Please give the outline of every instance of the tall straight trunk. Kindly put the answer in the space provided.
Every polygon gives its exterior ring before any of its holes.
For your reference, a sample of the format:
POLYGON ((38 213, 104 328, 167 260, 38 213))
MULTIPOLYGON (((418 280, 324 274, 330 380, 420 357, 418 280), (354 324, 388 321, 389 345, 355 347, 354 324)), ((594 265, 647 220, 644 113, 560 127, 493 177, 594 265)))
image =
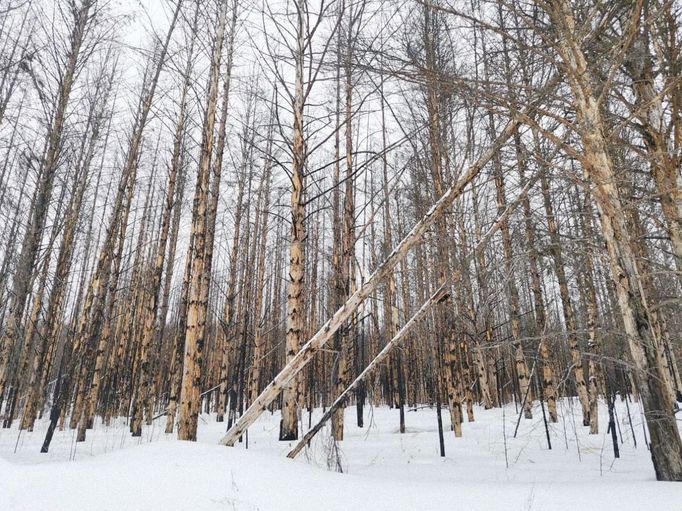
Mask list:
POLYGON ((20 428, 32 431, 36 416, 36 410, 42 389, 41 384, 41 374, 46 363, 47 346, 49 342, 56 344, 57 340, 57 334, 54 330, 55 324, 62 315, 62 311, 67 278, 71 267, 72 256, 74 248, 74 241, 78 215, 86 187, 87 179, 83 176, 80 183, 73 192, 67 211, 65 224, 52 287, 47 303, 46 314, 40 332, 37 349, 33 361, 32 369, 29 373, 28 394, 20 428))
MULTIPOLYGON (((296 4, 296 32, 297 42, 295 60, 295 78, 293 102, 293 132, 291 184, 291 237, 289 251, 289 278, 287 288, 287 314, 285 350, 287 364, 290 364, 299 351, 304 327, 303 315, 305 306, 304 286, 305 264, 305 170, 307 151, 304 130, 304 82, 305 32, 306 26, 304 10, 299 0, 296 4)), ((281 441, 298 439, 298 410, 301 399, 301 383, 297 377, 293 382, 288 382, 284 389, 283 398, 282 418, 279 437, 281 441)))
MULTIPOLYGON (((75 399, 71 419, 70 427, 74 428, 79 421, 77 441, 81 442, 85 440, 86 430, 93 427, 94 415, 99 399, 101 384, 104 375, 106 358, 113 336, 113 326, 121 276, 121 268, 130 208, 132 200, 133 188, 132 185, 129 189, 121 220, 113 258, 107 279, 106 290, 102 297, 103 308, 93 319, 94 327, 82 347, 79 378, 77 379, 75 399), (89 363, 94 357, 94 364, 89 363)), ((142 223, 143 225, 137 244, 133 282, 139 282, 139 278, 135 277, 140 271, 142 252, 148 230, 146 222, 149 213, 150 193, 145 201, 142 223)), ((128 306, 123 320, 125 325, 135 325, 131 318, 133 308, 128 306)), ((133 289, 139 289, 136 285, 133 289)))
MULTIPOLYGON (((213 260, 216 224, 224 158, 224 153, 227 141, 227 131, 235 45, 235 41, 238 13, 238 0, 232 0, 230 22, 228 27, 226 68, 223 79, 220 119, 218 130, 218 137, 212 164, 212 175, 206 219, 205 261, 204 276, 201 291, 201 300, 208 303, 211 290, 210 281, 213 269, 213 260)), ((210 333, 210 324, 206 330, 210 333)), ((208 353, 213 354, 214 349, 208 353)), ((213 337, 219 341, 219 337, 213 337)), ((217 405, 219 400, 215 400, 217 405)))
MULTIPOLYGON (((182 213, 182 206, 185 195, 186 181, 186 158, 185 135, 182 142, 180 152, 179 171, 178 184, 176 188, 176 193, 175 202, 173 208, 173 216, 170 235, 168 253, 166 257, 166 267, 163 286, 163 292, 159 312, 159 322, 158 333, 159 341, 163 346, 165 337, 165 332, 168 320, 175 262, 178 240, 180 232, 182 213)), ((163 371, 158 371, 157 377, 161 377, 163 371)))
MULTIPOLYGON (((521 340, 520 301, 513 263, 513 250, 510 226, 508 221, 504 221, 501 227, 501 232, 503 247, 507 298, 508 302, 511 328, 512 346, 515 368, 519 386, 519 394, 521 401, 526 396, 524 407, 524 416, 528 419, 532 419, 532 398, 529 387, 531 383, 521 340)), ((501 161, 495 155, 494 167, 497 207, 499 212, 506 207, 506 193, 501 161)))
MULTIPOLYGON (((644 229, 639 212, 636 207, 628 207, 626 211, 627 215, 627 221, 630 231, 633 252, 638 262, 642 285, 643 289, 647 296, 655 296, 656 292, 655 285, 651 276, 652 270, 649 262, 652 258, 645 241, 644 229)), ((671 342, 665 319, 657 310, 651 310, 650 314, 657 336, 661 343, 657 355, 659 359, 658 363, 664 378, 662 382, 666 385, 670 396, 671 403, 675 403, 676 393, 676 387, 674 379, 674 373, 671 368, 670 359, 667 354, 671 342)))
MULTIPOLYGON (((383 202, 384 248, 382 257, 387 257, 393 244, 392 223, 391 214, 388 170, 385 108, 385 100, 383 94, 383 78, 381 84, 382 151, 383 202)), ((398 296, 395 273, 391 271, 386 280, 386 285, 384 289, 384 326, 387 340, 395 337, 400 329, 400 322, 398 304, 398 296)), ((400 417, 399 432, 405 434, 405 391, 403 365, 400 351, 396 351, 389 361, 389 373, 393 375, 396 388, 391 397, 391 404, 395 404, 399 411, 400 417)), ((403 305, 407 310, 407 303, 403 305)), ((403 267, 402 272, 407 271, 403 267)))
MULTIPOLYGON (((162 274, 165 260, 166 248, 170 227, 170 219, 175 198, 175 190, 178 174, 178 163, 175 159, 169 174, 162 216, 161 231, 151 269, 147 277, 148 287, 143 297, 141 321, 142 331, 142 337, 140 341, 139 368, 139 378, 138 383, 133 390, 133 405, 131 431, 133 436, 141 436, 141 430, 144 410, 148 399, 150 380, 150 349, 154 334, 162 274)), ((177 133, 175 142, 177 145, 177 133)))
MULTIPOLYGON (((635 100, 632 109, 640 122, 639 129, 642 133, 645 147, 650 163, 651 173, 657 191, 662 213, 665 218, 677 271, 682 273, 682 189, 679 172, 682 161, 679 150, 670 135, 674 128, 666 129, 664 125, 665 120, 662 94, 657 94, 654 87, 655 80, 648 28, 644 28, 633 44, 632 57, 626 60, 625 68, 631 77, 635 100)), ((668 335, 662 339, 666 353, 673 354, 667 358, 674 378, 675 389, 677 396, 682 396, 682 381, 679 376, 679 372, 668 335)), ((673 126, 676 120, 674 114, 671 118, 673 126)), ((671 68, 670 77, 676 76, 671 68)))
POLYGON ((158 314, 155 339, 151 362, 152 366, 150 373, 154 376, 149 388, 146 392, 145 414, 147 418, 147 425, 152 417, 155 403, 161 395, 161 389, 170 386, 168 378, 169 368, 174 358, 173 348, 176 335, 171 336, 171 342, 166 342, 166 332, 174 271, 177 248, 186 182, 186 162, 185 135, 181 144, 178 181, 174 200, 173 211, 168 250, 164 279, 162 286, 163 290, 158 314))
MULTIPOLYGON (((16 155, 19 150, 15 150, 14 156, 10 156, 11 149, 16 147, 16 139, 19 134, 19 122, 22 118, 22 113, 24 106, 24 99, 23 97, 16 109, 16 117, 12 127, 10 138, 7 142, 8 151, 4 159, 0 173, 0 204, 6 204, 5 200, 10 189, 9 182, 9 175, 10 171, 15 172, 17 159, 16 155)), ((11 251, 5 251, 3 263, 0 267, 0 281, 3 285, 0 288, 0 292, 4 292, 4 279, 6 275, 7 266, 6 262, 11 251)), ((6 239, 4 235, 7 233, 7 228, 12 224, 5 224, 3 231, 3 235, 2 239, 6 239)), ((23 191, 19 197, 23 197, 23 191)), ((26 181, 24 178, 22 182, 26 181)))
POLYGON ((10 269, 14 259, 15 251, 18 240, 23 211, 26 188, 28 181, 28 166, 24 166, 23 171, 20 175, 21 179, 21 183, 12 216, 13 218, 6 228, 3 238, 7 240, 5 244, 5 251, 3 257, 2 265, 0 265, 0 303, 4 304, 0 312, 0 320, 4 325, 4 320, 10 300, 6 299, 7 286, 6 285, 10 275, 10 269))
MULTIPOLYGON (((524 414, 526 418, 532 418, 532 384, 527 366, 523 360, 523 350, 520 338, 520 304, 516 279, 511 262, 513 251, 509 227, 503 230, 503 242, 508 282, 508 297, 510 304, 510 318, 515 365, 519 386, 519 398, 525 401, 524 414)), ((555 396, 552 371, 549 365, 549 354, 548 341, 545 334, 545 315, 537 264, 537 256, 534 250, 534 229, 530 215, 529 199, 524 198, 524 216, 527 240, 529 247, 529 262, 535 317, 540 343, 538 352, 543 360, 543 388, 549 388, 549 393, 554 399, 554 414, 550 413, 550 418, 556 421, 555 396)), ((513 85, 513 79, 507 38, 502 39, 504 74, 514 110, 518 107, 517 92, 513 85)), ((526 162, 520 135, 517 131, 514 135, 514 147, 519 174, 522 180, 526 162)), ((501 173, 501 168, 497 167, 495 175, 498 207, 505 202, 505 187, 501 173)), ((530 83, 527 71, 529 64, 524 49, 520 47, 518 57, 523 77, 526 83, 530 83)), ((503 15, 502 4, 497 4, 500 27, 505 27, 505 16, 503 15)), ((493 113, 489 113, 491 126, 495 126, 493 113)), ((485 74, 488 79, 488 61, 485 60, 485 74)), ((496 163, 501 167, 501 162, 496 163)))
MULTIPOLYGON (((110 407, 112 413, 129 416, 131 407, 132 391, 137 380, 139 341, 142 332, 138 312, 143 305, 148 294, 147 288, 142 284, 146 278, 147 265, 150 258, 144 249, 150 228, 148 224, 149 208, 149 196, 146 196, 141 223, 137 218, 137 212, 140 208, 139 203, 135 208, 136 212, 133 225, 141 225, 135 248, 130 247, 126 255, 125 267, 133 267, 127 283, 128 291, 121 299, 117 297, 118 293, 117 288, 122 275, 120 273, 121 264, 118 254, 122 253, 118 247, 112 270, 111 293, 107 304, 106 321, 97 348, 94 373, 91 379, 91 390, 98 390, 102 376, 107 372, 112 386, 118 390, 116 402, 110 407), (107 345, 114 339, 118 339, 118 343, 109 350, 107 345), (106 351, 110 351, 108 368, 105 368, 106 351)), ((150 194, 152 179, 146 191, 150 194)), ((88 427, 85 421, 82 426, 88 427)), ((154 245, 149 243, 150 249, 154 245)))
MULTIPOLYGON (((550 421, 554 423, 558 422, 557 407, 557 395, 548 336, 546 331, 547 325, 546 313, 537 251, 536 249, 537 243, 534 223, 529 199, 527 195, 523 200, 523 211, 526 234, 526 239, 528 246, 528 259, 537 334, 540 339, 539 353, 542 359, 542 374, 543 396, 546 400, 550 421)), ((522 184, 526 183, 525 170, 525 158, 523 154, 524 150, 521 145, 520 135, 516 133, 514 139, 519 175, 522 184)))
POLYGON ((209 209, 209 191, 211 160, 212 155, 222 54, 227 18, 227 3, 222 3, 211 59, 209 83, 202 133, 202 138, 194 200, 196 211, 192 226, 194 242, 190 255, 192 268, 190 276, 181 396, 181 401, 178 434, 180 440, 196 441, 197 425, 201 402, 201 370, 206 331, 206 323, 208 304, 207 282, 210 278, 206 255, 207 249, 207 229, 209 209))
MULTIPOLYGON (((238 260, 245 185, 245 175, 238 175, 237 181, 238 185, 234 217, 233 235, 229 263, 227 290, 224 307, 222 324, 218 334, 218 342, 221 352, 221 360, 219 378, 220 387, 217 408, 217 421, 222 423, 224 416, 228 394, 228 387, 231 374, 229 370, 229 362, 235 358, 230 356, 230 351, 235 345, 234 334, 236 330, 234 326, 237 293, 238 260)), ((233 394, 232 401, 237 398, 233 394)))
POLYGON ((265 272, 267 256, 266 252, 269 226, 270 190, 272 163, 272 130, 269 130, 268 142, 265 156, 266 160, 264 164, 264 174, 261 181, 261 188, 262 202, 260 202, 262 209, 262 219, 260 227, 260 236, 258 252, 259 256, 255 280, 256 294, 253 314, 254 328, 254 339, 253 362, 250 375, 249 388, 249 403, 253 402, 258 396, 262 371, 264 367, 265 357, 264 318, 261 318, 263 306, 265 287, 265 272))
MULTIPOLYGON (((43 401, 47 398, 46 393, 46 387, 51 368, 51 364, 57 353, 59 341, 63 332, 68 332, 68 337, 75 337, 77 333, 76 326, 76 320, 84 307, 81 305, 87 282, 87 274, 93 270, 96 261, 91 261, 90 255, 93 239, 96 200, 94 200, 90 211, 91 217, 85 239, 85 248, 80 270, 80 276, 73 301, 75 305, 68 320, 62 310, 67 302, 66 289, 57 288, 56 295, 50 296, 51 306, 54 300, 55 313, 51 317, 49 305, 42 335, 48 335, 48 348, 45 358, 46 363, 40 374, 40 381, 37 385, 42 394, 37 398, 43 401)), ((72 383, 74 379, 72 368, 72 353, 76 340, 67 341, 62 348, 62 361, 64 357, 64 353, 68 353, 68 359, 65 364, 60 363, 60 370, 64 380, 59 392, 55 392, 54 400, 64 403, 59 412, 59 426, 62 430, 72 393, 72 383)), ((95 191, 94 198, 98 195, 99 186, 102 175, 104 157, 103 153, 95 191)), ((103 229, 99 229, 96 238, 95 246, 100 242, 103 229)), ((108 191, 104 206, 105 211, 108 205, 108 191)), ((65 268, 63 274, 65 279, 69 271, 65 268)), ((70 258, 74 256, 64 253, 70 258)), ((60 258, 63 253, 60 249, 60 258)))
MULTIPOLYGON (((21 82, 20 81, 22 68, 21 63, 25 62, 25 60, 30 50, 30 44, 21 45, 22 37, 14 37, 11 50, 7 53, 3 50, 3 54, 6 58, 5 62, 12 63, 9 65, 5 65, 0 80, 0 121, 0 126, 2 125, 11 99, 21 82)), ((16 32, 18 34, 24 34, 27 28, 26 24, 32 17, 31 9, 25 9, 21 22, 16 32)), ((10 20, 12 16, 4 16, 5 20, 10 20)), ((29 29, 33 27, 30 24, 29 29)))
MULTIPOLYGON (((341 254, 338 297, 339 303, 345 302, 352 292, 353 287, 355 262, 355 216, 354 193, 353 129, 353 62, 353 25, 354 17, 353 12, 349 11, 348 23, 345 28, 346 38, 343 49, 339 48, 344 54, 344 67, 345 117, 344 121, 345 135, 345 171, 344 182, 342 250, 341 254)), ((352 319, 341 332, 339 345, 337 349, 338 364, 335 385, 335 392, 338 396, 347 386, 350 380, 352 343, 356 343, 354 322, 352 319)), ((332 433, 335 440, 342 441, 344 434, 344 408, 340 406, 332 418, 332 433)))
MULTIPOLYGON (((578 395, 582 410, 583 426, 590 425, 590 409, 589 400, 578 336, 578 328, 573 305, 570 295, 566 273, 561 241, 551 196, 549 182, 546 173, 547 169, 540 168, 540 181, 545 213, 547 220, 550 243, 549 251, 552 258, 554 270, 557 277, 562 305, 562 309, 567 333, 568 345, 571 355, 572 368, 578 395)), ((540 149, 536 142, 536 150, 540 149)))
MULTIPOLYGON (((484 408, 488 409, 492 407, 492 401, 489 387, 487 371, 479 340, 476 332, 473 334, 473 353, 471 353, 468 342, 460 342, 460 368, 463 375, 465 395, 467 403, 468 422, 474 421, 473 408, 473 387, 477 380, 484 408), (473 364, 471 368, 470 359, 473 364)), ((461 269, 456 281, 456 291, 460 297, 455 301, 462 310, 466 312, 471 319, 476 318, 477 312, 475 304, 470 268, 470 254, 468 250, 468 236, 464 218, 460 218, 458 225, 460 243, 459 258, 454 264, 458 264, 461 269)), ((466 328, 461 328, 462 335, 466 332, 466 328)), ((477 255, 483 252, 478 250, 477 255)), ((477 327, 476 321, 473 328, 477 327)))
MULTIPOLYGON (((29 314, 26 320, 26 326, 23 336, 23 341, 20 345, 18 365, 13 372, 9 387, 12 397, 7 406, 6 420, 2 423, 4 428, 10 428, 18 412, 17 406, 19 399, 19 395, 23 393, 26 381, 29 377, 28 368, 33 362, 37 329, 42 311, 45 297, 53 248, 60 229, 59 224, 54 224, 43 257, 43 261, 38 280, 38 285, 29 314)), ((61 215, 66 191, 66 186, 62 191, 55 214, 58 219, 61 215)))
MULTIPOLYGON (((478 379, 484 407, 488 409, 501 404, 501 398, 498 394, 498 376, 496 366, 496 351, 491 346, 494 341, 493 325, 491 318, 492 312, 490 303, 492 298, 488 282, 488 278, 485 273, 488 266, 485 251, 481 249, 474 260, 477 266, 476 277, 479 299, 479 304, 484 304, 484 337, 487 348, 484 354, 480 341, 476 340, 474 351, 475 366, 478 372, 478 379)), ((472 196, 476 239, 481 239, 481 222, 479 215, 477 187, 472 187, 472 196)))
MULTIPOLYGON (((221 117, 218 132, 217 151, 214 163, 214 176, 208 215, 207 250, 206 256, 207 260, 207 267, 206 276, 210 275, 212 264, 215 233, 215 227, 224 153, 226 144, 228 111, 232 73, 237 15, 237 2, 233 2, 231 21, 229 31, 226 68, 222 93, 221 117)), ((216 340, 218 346, 222 348, 222 355, 219 370, 220 389, 216 401, 217 414, 218 422, 222 422, 225 408, 227 369, 227 361, 225 357, 227 340, 224 334, 224 329, 229 327, 231 319, 227 310, 225 316, 225 325, 218 330, 216 340)), ((230 278, 232 281, 228 287, 228 293, 232 294, 236 270, 235 266, 231 266, 230 278)), ((235 221, 236 240, 238 241, 239 233, 238 221, 235 221)), ((229 295, 226 301, 226 307, 231 305, 232 299, 229 295)), ((204 285, 203 293, 208 294, 208 281, 204 285)), ((230 264, 234 265, 235 261, 231 259, 230 264)), ((241 216, 241 211, 236 214, 241 216)), ((241 209, 241 203, 237 207, 241 209)), ((237 247, 235 242, 233 249, 237 247)))
MULTIPOLYGON (((342 34, 340 29, 337 33, 336 45, 335 88, 334 164, 332 202, 332 229, 331 272, 330 301, 333 307, 340 306, 344 291, 342 261, 343 245, 343 222, 341 194, 341 137, 342 131, 341 127, 342 95, 342 34)), ((342 354, 343 328, 334 334, 333 345, 333 358, 331 374, 332 382, 327 382, 336 386, 340 361, 342 354)), ((343 18, 345 3, 339 6, 339 24, 343 18)), ((333 434, 337 428, 335 424, 339 417, 339 413, 333 417, 332 430, 333 434)))
MULTIPOLYGON (((426 74, 426 103, 428 119, 431 176, 433 183, 434 196, 441 197, 445 189, 444 163, 446 150, 442 129, 441 109, 442 105, 439 77, 437 66, 437 41, 435 14, 430 6, 424 5, 423 33, 425 50, 426 74)), ((455 333, 455 326, 451 311, 439 310, 436 321, 436 329, 439 343, 444 343, 445 362, 443 366, 443 377, 448 401, 452 427, 456 437, 460 437, 462 417, 461 403, 462 399, 457 381, 459 372, 456 366, 456 355, 458 344, 455 333)), ((448 228, 445 217, 440 217, 436 223, 437 235, 437 251, 436 260, 439 285, 445 282, 449 271, 448 228)))
MULTIPOLYGON (((138 385, 134 388, 133 407, 133 417, 131 425, 132 436, 141 436, 142 423, 144 410, 150 408, 151 393, 150 384, 150 351, 155 334, 159 304, 159 298, 171 223, 171 218, 174 208, 180 209, 180 204, 176 202, 176 190, 182 163, 182 144, 186 129, 188 96, 192 73, 194 53, 194 40, 192 36, 188 52, 188 56, 183 75, 184 80, 181 92, 179 112, 173 140, 173 148, 166 190, 166 195, 162 215, 160 233, 153 264, 149 277, 147 301, 144 302, 142 322, 143 328, 140 353, 140 372, 138 385)), ((195 12, 192 30, 196 33, 198 13, 198 7, 195 12)), ((171 271, 170 265, 167 271, 171 271)))
MULTIPOLYGON (((230 401, 228 421, 228 429, 238 415, 243 411, 247 371, 246 366, 249 348, 248 337, 250 328, 251 316, 250 306, 252 302, 253 288, 253 280, 249 277, 254 268, 253 257, 257 237, 252 234, 251 222, 246 221, 244 225, 243 233, 239 248, 237 267, 239 268, 237 279, 239 289, 236 293, 238 298, 234 313, 234 327, 231 334, 231 347, 230 401)), ((246 185, 244 202, 247 206, 245 210, 245 219, 249 218, 249 213, 252 196, 254 170, 251 149, 254 145, 255 126, 251 125, 253 109, 249 108, 247 112, 247 121, 244 126, 243 162, 244 170, 243 178, 246 185)))
MULTIPOLYGON (((171 359, 169 371, 170 382, 167 409, 165 433, 169 434, 173 432, 176 416, 182 380, 185 341, 190 278, 192 270, 192 259, 188 256, 193 252, 194 237, 191 232, 188 247, 188 255, 185 262, 185 268, 183 278, 178 316, 178 321, 171 351, 171 359)), ((196 215, 196 208, 194 208, 193 219, 196 215)))
POLYGON ((237 171, 237 191, 233 237, 230 258, 228 287, 223 314, 223 325, 220 332, 221 336, 220 342, 222 351, 220 375, 221 397, 218 402, 219 416, 224 412, 224 400, 229 396, 228 429, 234 421, 241 397, 239 391, 243 369, 241 363, 246 346, 242 342, 244 338, 239 329, 242 324, 246 285, 245 275, 252 269, 245 264, 248 257, 248 240, 249 226, 247 221, 252 185, 252 154, 255 132, 253 104, 249 103, 241 137, 241 160, 240 167, 237 171))
MULTIPOLYGON (((134 182, 130 181, 120 215, 115 221, 118 222, 117 238, 114 242, 110 267, 104 278, 101 297, 96 305, 87 337, 81 347, 83 352, 79 354, 80 361, 78 365, 80 372, 77 382, 75 400, 71 418, 71 428, 80 420, 77 441, 85 441, 86 429, 92 428, 95 410, 99 400, 102 381, 105 375, 105 364, 115 333, 113 326, 115 322, 114 318, 119 317, 115 312, 117 306, 127 229, 134 191, 134 182)), ((158 156, 158 140, 151 177, 144 205, 140 232, 135 252, 136 256, 131 280, 135 283, 139 283, 144 249, 149 228, 148 222, 150 210, 150 201, 154 200, 150 192, 158 156)), ((128 302, 126 309, 127 314, 122 318, 125 325, 133 325, 132 314, 133 309, 128 302)))
MULTIPOLYGON (((588 244, 586 248, 584 257, 582 258, 583 266, 581 273, 581 289, 586 307, 586 317, 587 321, 589 362, 588 366, 589 382, 588 390, 589 398, 589 418, 590 434, 598 434, 599 428, 598 401, 600 389, 604 387, 601 383, 602 375, 602 369, 600 361, 601 349, 600 335, 598 331, 599 313, 597 298, 597 292, 595 284, 596 274, 593 261, 595 256, 592 246, 588 244)), ((586 197, 584 206, 576 208, 578 212, 581 235, 588 240, 594 239, 594 229, 592 228, 593 216, 590 197, 586 197)))

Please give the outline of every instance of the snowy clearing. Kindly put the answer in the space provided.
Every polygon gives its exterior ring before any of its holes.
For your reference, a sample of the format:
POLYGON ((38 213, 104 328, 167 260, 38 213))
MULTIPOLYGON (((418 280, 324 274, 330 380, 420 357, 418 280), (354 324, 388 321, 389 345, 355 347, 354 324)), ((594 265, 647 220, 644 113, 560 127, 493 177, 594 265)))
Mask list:
POLYGON ((343 473, 336 472, 328 432, 321 433, 296 461, 287 460, 286 453, 294 444, 277 442, 279 414, 263 416, 249 432, 249 449, 242 443, 233 449, 217 445, 226 428, 208 415, 201 416, 198 444, 176 441, 174 435, 164 435, 160 421, 144 431, 142 439, 132 439, 123 423, 89 432, 86 443, 76 445, 74 431, 57 432, 49 455, 38 453, 46 425, 43 420, 35 432, 18 435, 17 429, 0 431, 0 510, 260 510, 343 510, 370 507, 375 510, 508 510, 643 510, 672 511, 682 509, 682 484, 656 482, 645 442, 639 405, 631 402, 632 430, 624 402, 617 402, 621 459, 614 459, 605 406, 601 406, 601 434, 591 437, 580 423, 578 402, 560 401, 561 420, 550 427, 552 450, 548 451, 541 411, 537 404, 532 422, 522 419, 517 439, 512 438, 517 416, 512 404, 501 410, 476 409, 476 422, 463 424, 464 437, 457 440, 451 432, 446 432, 446 458, 439 458, 435 409, 423 408, 406 413, 407 433, 399 435, 397 410, 365 408, 365 429, 355 426, 355 408, 346 409, 346 440, 338 445, 343 473), (505 435, 509 468, 505 466, 505 435), (633 428, 637 443, 634 447, 633 428))

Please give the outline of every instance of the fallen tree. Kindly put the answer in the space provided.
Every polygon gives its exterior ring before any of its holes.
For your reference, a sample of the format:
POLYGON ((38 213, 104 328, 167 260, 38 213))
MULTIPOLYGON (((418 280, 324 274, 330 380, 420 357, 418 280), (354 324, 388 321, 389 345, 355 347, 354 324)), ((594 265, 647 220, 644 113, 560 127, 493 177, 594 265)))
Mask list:
MULTIPOLYGON (((450 296, 449 288, 452 281, 452 275, 425 301, 419 309, 345 390, 338 396, 315 426, 311 428, 292 450, 286 456, 292 459, 296 457, 304 447, 322 428, 327 421, 331 418, 335 411, 343 405, 350 394, 364 379, 370 373, 389 356, 390 352, 403 341, 406 335, 431 309, 434 305, 445 302, 450 296)), ((539 177, 539 175, 527 182, 516 200, 501 213, 493 224, 479 240, 472 251, 468 255, 466 259, 470 259, 483 249, 502 224, 517 207, 539 177)))
POLYGON ((546 84, 538 98, 512 119, 484 152, 467 170, 443 195, 401 241, 387 258, 300 350, 284 367, 253 402, 238 421, 230 428, 220 443, 231 447, 294 377, 302 370, 318 351, 331 339, 334 334, 352 315, 364 300, 372 294, 383 280, 409 252, 415 246, 421 243, 424 235, 447 210, 466 188, 480 173, 485 166, 513 135, 526 118, 530 117, 547 90, 552 89, 558 81, 558 74, 546 84))

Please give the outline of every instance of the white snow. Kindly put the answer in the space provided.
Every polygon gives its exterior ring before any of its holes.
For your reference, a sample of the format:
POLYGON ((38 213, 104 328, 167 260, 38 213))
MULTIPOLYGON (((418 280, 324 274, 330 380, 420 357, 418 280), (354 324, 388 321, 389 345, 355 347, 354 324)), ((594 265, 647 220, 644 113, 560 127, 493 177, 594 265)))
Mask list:
MULTIPOLYGON (((398 433, 398 411, 385 408, 365 408, 365 428, 356 427, 354 406, 346 410, 346 439, 338 445, 343 473, 337 472, 327 430, 320 433, 311 447, 294 462, 284 456, 293 444, 277 442, 279 414, 262 416, 249 431, 249 449, 243 443, 232 449, 217 444, 226 427, 207 414, 201 417, 198 443, 180 442, 163 433, 163 418, 144 430, 143 438, 131 438, 123 422, 89 431, 86 443, 76 444, 74 431, 56 432, 49 455, 38 453, 46 425, 45 420, 31 433, 0 429, 0 511, 9 510, 259 510, 263 511, 362 510, 432 510, 503 511, 527 510, 682 511, 682 483, 657 483, 644 439, 640 409, 636 403, 629 405, 637 444, 636 449, 624 402, 617 402, 621 459, 614 459, 610 436, 606 434, 607 416, 602 406, 602 433, 592 437, 581 423, 577 401, 561 400, 559 424, 550 425, 552 450, 548 450, 540 408, 536 405, 533 421, 522 419, 517 439, 512 438, 517 416, 513 404, 502 410, 475 409, 476 422, 463 424, 463 438, 456 439, 451 431, 445 431, 446 458, 439 458, 436 412, 428 407, 406 413, 407 433, 398 433), (505 437, 509 468, 505 463, 505 437)), ((448 411, 443 411, 444 424, 449 424, 448 411)), ((317 409, 313 420, 322 413, 317 409)))

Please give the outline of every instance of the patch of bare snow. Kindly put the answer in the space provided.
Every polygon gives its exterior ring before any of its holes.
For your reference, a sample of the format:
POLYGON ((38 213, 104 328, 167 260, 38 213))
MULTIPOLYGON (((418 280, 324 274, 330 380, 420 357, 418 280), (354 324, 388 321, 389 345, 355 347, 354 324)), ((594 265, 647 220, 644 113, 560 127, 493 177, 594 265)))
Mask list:
MULTIPOLYGON (((475 408, 476 422, 463 424, 463 438, 456 439, 451 431, 445 431, 446 458, 439 457, 435 410, 427 407, 406 413, 407 433, 399 435, 397 410, 366 407, 364 429, 356 426, 354 407, 346 412, 346 439, 337 446, 342 473, 337 472, 338 463, 327 431, 320 433, 309 448, 293 462, 284 456, 294 444, 277 441, 279 414, 264 414, 249 431, 248 450, 243 442, 231 449, 217 444, 226 427, 207 414, 201 417, 198 443, 181 442, 163 432, 163 418, 144 430, 142 438, 132 438, 122 420, 108 427, 97 424, 84 443, 76 444, 74 431, 56 432, 49 455, 39 453, 47 422, 41 421, 32 433, 0 429, 0 510, 35 510, 144 510, 329 511, 354 509, 431 511, 461 508, 470 511, 582 510, 619 511, 674 511, 682 509, 682 483, 656 483, 637 404, 630 404, 632 428, 623 402, 617 402, 620 459, 614 459, 605 410, 600 418, 602 433, 591 437, 582 425, 577 401, 561 400, 559 423, 550 425, 551 451, 547 445, 541 411, 537 405, 532 422, 522 418, 517 438, 512 438, 517 416, 513 404, 503 410, 475 408)), ((315 410, 313 422, 322 412, 315 410)), ((309 424, 306 412, 302 423, 309 424)))

